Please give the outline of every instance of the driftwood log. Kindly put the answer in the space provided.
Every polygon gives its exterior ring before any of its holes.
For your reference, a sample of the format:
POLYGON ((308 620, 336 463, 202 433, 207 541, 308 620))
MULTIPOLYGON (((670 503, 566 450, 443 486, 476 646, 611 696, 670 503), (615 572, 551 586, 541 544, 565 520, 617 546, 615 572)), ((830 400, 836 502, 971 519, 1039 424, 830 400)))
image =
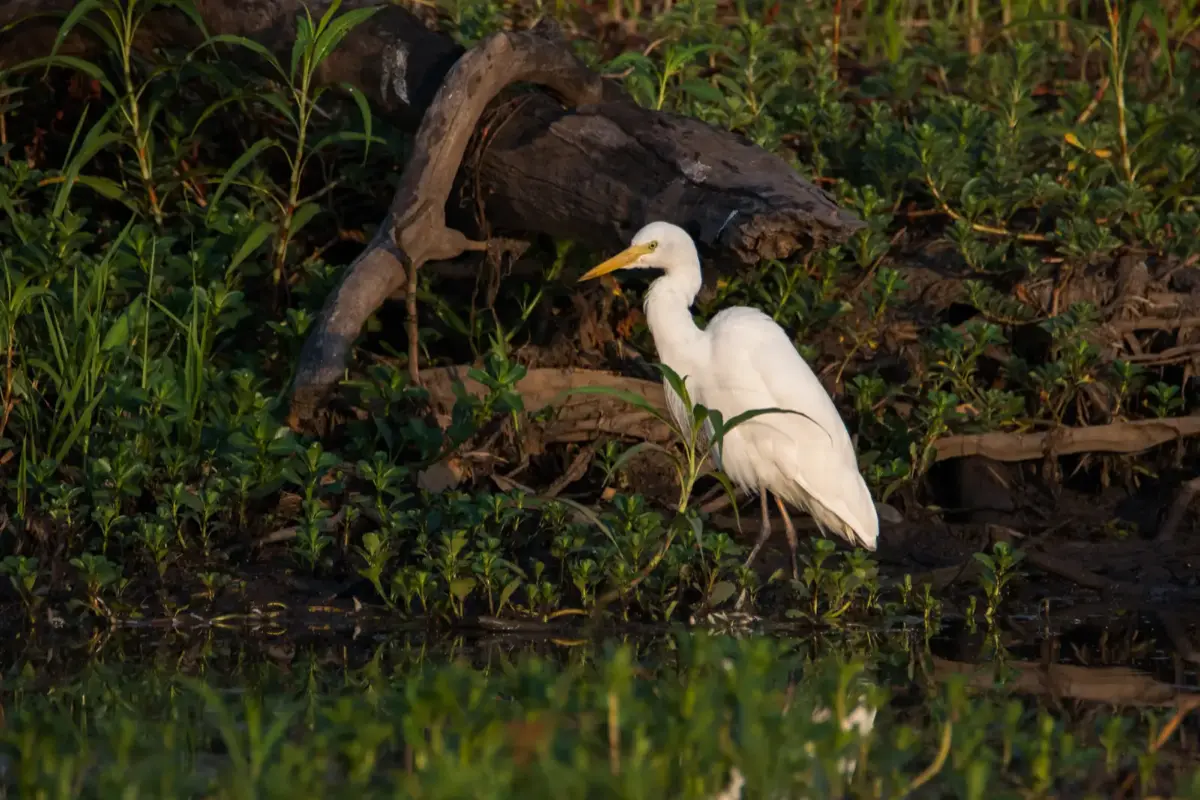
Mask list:
MULTIPOLYGON (((863 223, 840 209, 825 192, 800 178, 784 161, 736 135, 689 118, 646 110, 631 102, 617 84, 603 80, 577 60, 551 30, 493 35, 467 54, 449 38, 432 31, 406 10, 387 4, 347 37, 319 70, 323 84, 347 82, 364 91, 378 113, 412 129, 420 122, 417 146, 385 222, 334 293, 300 360, 295 388, 293 422, 310 416, 345 368, 349 349, 367 317, 390 295, 397 294, 420 264, 488 247, 445 227, 445 207, 456 179, 471 179, 485 218, 484 231, 550 235, 607 250, 623 244, 646 222, 661 218, 684 226, 717 265, 785 257, 801 248, 843 241, 863 223), (513 106, 508 117, 478 140, 469 177, 458 173, 477 121, 499 91, 516 80, 545 86, 513 106)), ((269 48, 287 64, 301 0, 194 0, 208 33, 246 36, 269 48)), ((0 0, 0 68, 50 54, 61 13, 75 5, 69 0, 0 0)), ((139 48, 196 47, 204 36, 185 14, 169 8, 157 10, 141 26, 139 48)), ((80 28, 59 47, 63 54, 94 55, 101 47, 80 28)), ((329 0, 308 3, 314 16, 325 13, 329 0)), ((376 3, 346 0, 343 11, 376 3)), ((229 58, 246 57, 229 49, 229 58)))

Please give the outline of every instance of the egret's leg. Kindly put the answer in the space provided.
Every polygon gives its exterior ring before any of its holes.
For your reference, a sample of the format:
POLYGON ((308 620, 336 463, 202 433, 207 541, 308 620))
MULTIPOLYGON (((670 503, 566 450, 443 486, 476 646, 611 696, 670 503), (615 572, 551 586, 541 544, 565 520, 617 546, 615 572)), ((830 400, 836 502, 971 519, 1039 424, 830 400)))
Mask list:
MULTIPOLYGON (((761 519, 761 526, 759 535, 744 565, 748 569, 769 537, 771 530, 769 515, 768 493, 766 489, 760 491, 761 519)), ((744 607, 748 592, 743 588, 734 607, 736 611, 741 611, 744 607)))
POLYGON ((783 518, 788 543, 791 555, 792 569, 793 578, 799 581, 798 558, 798 544, 797 533, 791 520, 788 512, 781 498, 777 495, 775 500, 783 518))
POLYGON ((744 565, 749 568, 769 537, 771 530, 769 515, 768 493, 766 489, 762 489, 760 493, 761 509, 761 526, 759 535, 744 565))

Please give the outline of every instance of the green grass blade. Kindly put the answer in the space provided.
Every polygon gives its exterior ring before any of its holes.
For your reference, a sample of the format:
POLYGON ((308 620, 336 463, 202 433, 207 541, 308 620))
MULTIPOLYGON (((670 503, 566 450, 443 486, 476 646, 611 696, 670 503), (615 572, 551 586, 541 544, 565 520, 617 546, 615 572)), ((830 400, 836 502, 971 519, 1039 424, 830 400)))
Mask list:
POLYGON ((51 56, 56 55, 59 48, 76 25, 87 15, 93 11, 100 9, 102 5, 101 0, 80 0, 65 17, 57 33, 51 49, 51 56))
POLYGON ((189 53, 188 58, 190 59, 197 53, 203 49, 218 44, 228 44, 242 47, 254 53, 262 58, 276 70, 285 81, 289 77, 280 63, 269 49, 254 40, 241 36, 226 34, 219 34, 210 37, 202 44, 189 53))
POLYGON ((329 55, 353 29, 377 13, 380 7, 368 7, 351 10, 332 20, 324 30, 319 33, 314 47, 313 60, 311 65, 314 69, 326 59, 329 55))
POLYGON ((347 93, 358 107, 365 137, 366 146, 363 153, 363 162, 365 166, 371 142, 384 140, 373 139, 373 116, 367 99, 364 93, 356 87, 343 81, 339 86, 347 93))
POLYGON ((249 235, 233 257, 226 271, 227 278, 235 270, 275 232, 278 226, 275 222, 261 222, 249 235))
POLYGON ((278 146, 278 140, 271 138, 264 138, 257 141, 252 145, 240 156, 234 162, 224 174, 209 204, 210 209, 214 209, 218 206, 220 199, 229 186, 231 181, 235 178, 253 161, 262 153, 274 146, 278 146))

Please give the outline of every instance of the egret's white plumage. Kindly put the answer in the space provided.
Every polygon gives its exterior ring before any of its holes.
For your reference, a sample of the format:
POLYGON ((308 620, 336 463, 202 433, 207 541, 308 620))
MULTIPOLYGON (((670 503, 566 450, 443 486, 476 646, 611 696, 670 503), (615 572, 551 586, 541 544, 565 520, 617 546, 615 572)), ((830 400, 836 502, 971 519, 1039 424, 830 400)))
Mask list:
MULTIPOLYGON (((643 309, 661 362, 683 377, 692 401, 719 411, 726 420, 749 410, 777 408, 800 412, 758 415, 728 432, 718 455, 719 466, 738 487, 762 494, 763 533, 750 558, 754 557, 770 530, 767 515, 767 492, 808 512, 823 531, 832 531, 854 545, 875 550, 879 525, 876 509, 859 469, 853 444, 834 403, 783 329, 760 310, 738 306, 720 311, 703 331, 696 325, 689 309, 701 286, 700 262, 694 243, 685 231, 666 222, 654 222, 639 230, 628 249, 585 274, 581 281, 625 268, 656 268, 665 271, 649 288, 643 309)), ((691 410, 664 380, 669 411, 679 425, 690 425, 691 410)), ((794 553, 795 535, 785 509, 780 505, 794 553)))

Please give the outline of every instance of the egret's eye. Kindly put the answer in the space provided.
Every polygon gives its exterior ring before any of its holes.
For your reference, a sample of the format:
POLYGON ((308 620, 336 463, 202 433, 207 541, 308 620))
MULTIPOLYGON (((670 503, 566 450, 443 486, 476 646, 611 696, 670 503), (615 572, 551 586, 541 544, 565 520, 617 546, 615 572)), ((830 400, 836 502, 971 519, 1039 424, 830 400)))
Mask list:
POLYGON ((656 241, 651 241, 648 246, 651 251, 655 250, 658 246, 658 242, 656 241))

